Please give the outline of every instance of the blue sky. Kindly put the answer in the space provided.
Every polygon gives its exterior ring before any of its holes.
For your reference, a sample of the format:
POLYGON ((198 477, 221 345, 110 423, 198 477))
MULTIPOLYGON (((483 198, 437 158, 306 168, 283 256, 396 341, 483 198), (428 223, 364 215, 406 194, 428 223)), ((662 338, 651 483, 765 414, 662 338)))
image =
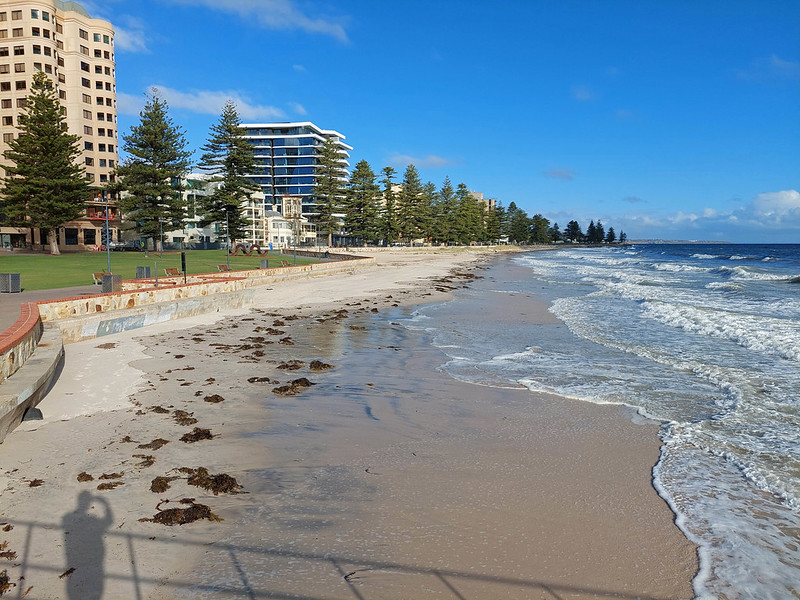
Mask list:
POLYGON ((376 172, 390 164, 401 173, 410 161, 438 188, 446 176, 509 206, 512 201, 532 215, 538 212, 563 226, 574 217, 585 228, 591 218, 637 238, 800 243, 800 0, 553 0, 547 1, 407 0, 84 0, 81 4, 93 15, 115 24, 119 129, 124 134, 137 122, 145 91, 155 85, 169 103, 172 119, 184 128, 192 150, 202 146, 226 99, 234 99, 245 122, 304 120, 342 132, 353 149, 351 165, 365 158, 376 172))

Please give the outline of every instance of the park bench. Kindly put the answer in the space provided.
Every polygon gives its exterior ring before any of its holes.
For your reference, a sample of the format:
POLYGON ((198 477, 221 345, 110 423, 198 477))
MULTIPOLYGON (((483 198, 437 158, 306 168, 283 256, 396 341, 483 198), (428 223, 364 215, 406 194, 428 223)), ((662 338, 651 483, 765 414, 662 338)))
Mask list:
POLYGON ((181 272, 176 268, 165 268, 164 271, 165 271, 165 275, 169 277, 177 277, 181 276, 181 272))
POLYGON ((219 264, 218 267, 218 271, 221 272, 228 272, 231 270, 229 266, 226 264, 219 264))
POLYGON ((289 267, 290 265, 290 263, 288 261, 284 260, 282 260, 281 263, 283 267, 289 267))
POLYGON ((107 274, 103 272, 93 272, 92 275, 94 285, 102 285, 103 275, 107 274))

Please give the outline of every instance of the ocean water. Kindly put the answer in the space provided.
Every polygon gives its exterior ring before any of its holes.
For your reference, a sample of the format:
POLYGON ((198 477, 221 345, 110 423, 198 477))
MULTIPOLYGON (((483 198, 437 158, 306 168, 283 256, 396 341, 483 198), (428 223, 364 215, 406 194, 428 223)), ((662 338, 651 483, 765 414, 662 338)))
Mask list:
POLYGON ((661 422, 662 454, 653 471, 653 485, 675 511, 677 524, 699 547, 700 569, 693 583, 697 598, 775 599, 800 598, 800 245, 654 244, 609 248, 570 248, 522 254, 489 267, 472 288, 460 291, 452 302, 421 307, 401 322, 408 327, 425 329, 450 360, 441 369, 458 379, 491 386, 521 386, 589 402, 630 405, 642 415, 661 422), (509 295, 547 301, 560 323, 527 322, 525 313, 501 315, 502 297, 509 295))

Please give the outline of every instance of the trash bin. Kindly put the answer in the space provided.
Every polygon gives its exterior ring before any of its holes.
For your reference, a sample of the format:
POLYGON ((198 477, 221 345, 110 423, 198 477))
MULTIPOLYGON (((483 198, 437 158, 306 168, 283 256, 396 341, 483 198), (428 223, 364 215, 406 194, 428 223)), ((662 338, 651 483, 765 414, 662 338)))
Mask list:
POLYGON ((21 292, 21 275, 17 273, 0 273, 0 293, 17 293, 21 292))
POLYGON ((269 260, 267 259, 261 259, 260 262, 260 267, 261 269, 265 269, 269 268, 269 260))
POLYGON ((102 293, 118 292, 122 292, 122 280, 121 275, 111 274, 103 274, 102 285, 102 293))
POLYGON ((148 266, 136 266, 136 279, 142 279, 151 277, 151 268, 148 266))

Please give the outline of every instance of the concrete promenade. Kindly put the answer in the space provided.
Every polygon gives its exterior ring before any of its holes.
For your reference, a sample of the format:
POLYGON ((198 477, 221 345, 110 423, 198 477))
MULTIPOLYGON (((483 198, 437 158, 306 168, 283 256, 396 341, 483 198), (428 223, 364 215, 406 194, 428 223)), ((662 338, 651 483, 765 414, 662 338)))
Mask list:
POLYGON ((82 286, 52 289, 25 291, 18 293, 6 293, 0 294, 0 332, 5 331, 14 324, 20 315, 20 307, 23 303, 74 297, 94 295, 102 292, 102 285, 87 285, 82 286))

